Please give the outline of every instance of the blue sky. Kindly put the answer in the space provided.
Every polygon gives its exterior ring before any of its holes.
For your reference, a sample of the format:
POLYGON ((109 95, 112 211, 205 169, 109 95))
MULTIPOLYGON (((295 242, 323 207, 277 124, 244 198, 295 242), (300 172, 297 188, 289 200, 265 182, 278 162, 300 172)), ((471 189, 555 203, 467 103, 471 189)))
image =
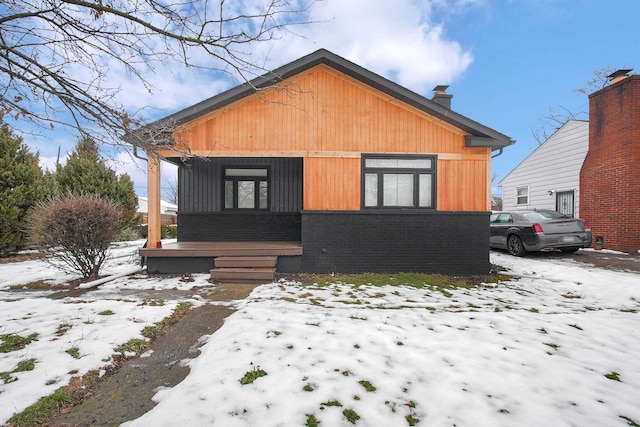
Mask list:
MULTIPOLYGON (((256 58, 266 58, 266 68, 275 68, 320 48, 325 48, 429 98, 435 85, 448 83, 454 110, 513 138, 518 141, 493 160, 494 186, 539 145, 531 133, 549 113, 549 107, 564 108, 576 113, 588 111, 588 96, 573 91, 593 78, 593 71, 609 66, 615 69, 640 67, 640 26, 636 23, 640 12, 640 2, 633 0, 608 1, 600 0, 325 0, 314 3, 309 12, 309 19, 316 23, 295 28, 295 32, 271 43, 255 45, 251 54, 256 58)), ((157 91, 151 94, 138 91, 127 75, 113 72, 114 84, 124 88, 117 101, 135 110, 146 104, 153 108, 155 118, 167 115, 237 84, 215 75, 202 76, 174 65, 149 76, 157 91)), ((43 165, 53 165, 59 145, 63 156, 74 147, 75 137, 57 132, 47 141, 25 137, 25 141, 40 152, 43 165)), ((145 168, 134 165, 127 153, 114 154, 118 170, 131 174, 140 195, 146 195, 145 168)), ((175 169, 167 167, 163 171, 163 190, 166 194, 175 178, 175 169)), ((301 5, 307 0, 296 0, 301 5)))

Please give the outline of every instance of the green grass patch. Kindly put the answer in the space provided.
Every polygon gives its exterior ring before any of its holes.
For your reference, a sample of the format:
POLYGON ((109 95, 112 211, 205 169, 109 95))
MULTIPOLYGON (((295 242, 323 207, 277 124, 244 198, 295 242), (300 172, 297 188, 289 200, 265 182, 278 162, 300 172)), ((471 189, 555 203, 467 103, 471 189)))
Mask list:
POLYGON ((256 380, 261 377, 268 375, 266 371, 263 370, 258 367, 255 367, 249 371, 246 372, 242 379, 239 380, 240 384, 243 385, 251 384, 256 380))
POLYGON ((344 416, 351 424, 355 424, 360 418, 360 416, 352 409, 348 408, 343 411, 344 416))
POLYGON ((132 352, 136 354, 134 355, 139 355, 143 353, 149 349, 151 345, 149 341, 145 340, 146 339, 133 338, 117 347, 113 350, 124 355, 132 352))
POLYGON ((376 391, 376 387, 372 385, 369 381, 365 380, 361 380, 363 381, 359 381, 359 384, 363 386, 364 389, 368 392, 374 392, 376 391))
POLYGON ((314 391, 314 387, 310 384, 306 384, 303 388, 303 391, 307 392, 311 392, 314 391))
POLYGON ((620 374, 617 372, 612 372, 604 375, 608 379, 619 382, 622 382, 620 378, 620 374))
POLYGON ((58 336, 62 336, 63 335, 71 329, 73 325, 69 323, 64 322, 59 325, 58 326, 56 329, 56 333, 54 333, 58 336))
POLYGON ((341 407, 343 406, 339 401, 334 399, 323 403, 321 403, 321 407, 341 407))
POLYGON ((484 284, 513 280, 514 278, 510 276, 498 274, 491 274, 480 276, 451 276, 432 274, 414 273, 381 274, 367 273, 361 274, 327 275, 312 275, 313 279, 318 286, 327 286, 333 284, 347 284, 355 286, 357 288, 361 286, 406 286, 420 289, 425 288, 441 292, 446 295, 451 293, 448 290, 459 288, 474 288, 484 284))
POLYGON ((18 380, 12 374, 20 372, 31 371, 35 368, 36 359, 30 358, 32 359, 25 359, 20 361, 12 371, 6 372, 0 372, 0 381, 6 384, 18 380))
POLYGON ((633 427, 640 427, 640 424, 639 424, 632 419, 628 417, 621 415, 619 417, 627 422, 627 425, 633 427))
POLYGON ((170 316, 168 316, 152 326, 148 326, 143 329, 141 333, 144 337, 154 340, 159 336, 162 335, 167 331, 169 327, 177 322, 182 318, 190 311, 193 304, 189 302, 181 302, 176 307, 170 316))
POLYGON ((15 415, 9 419, 9 424, 18 427, 28 427, 37 425, 41 425, 48 419, 57 413, 61 409, 67 405, 73 403, 74 399, 72 394, 63 388, 58 390, 52 394, 42 398, 36 403, 30 406, 23 411, 15 415))
POLYGON ((100 315, 105 316, 113 315, 115 314, 112 310, 108 309, 100 312, 96 314, 100 315))
POLYGON ((79 348, 74 346, 74 347, 67 349, 69 350, 64 351, 71 356, 76 359, 79 359, 80 357, 79 348))
POLYGON ((578 330, 583 330, 583 328, 576 324, 569 324, 568 326, 572 327, 578 330))
POLYGON ((307 427, 318 427, 320 423, 320 421, 316 418, 314 414, 306 414, 307 419, 305 425, 307 427))
POLYGON ((33 333, 25 337, 23 337, 17 334, 6 334, 0 335, 0 339, 2 342, 0 345, 0 353, 7 353, 25 348, 29 344, 34 341, 38 340, 38 333, 33 333))
POLYGON ((405 417, 406 421, 407 421, 409 426, 416 426, 420 421, 418 418, 411 414, 406 416, 405 417))

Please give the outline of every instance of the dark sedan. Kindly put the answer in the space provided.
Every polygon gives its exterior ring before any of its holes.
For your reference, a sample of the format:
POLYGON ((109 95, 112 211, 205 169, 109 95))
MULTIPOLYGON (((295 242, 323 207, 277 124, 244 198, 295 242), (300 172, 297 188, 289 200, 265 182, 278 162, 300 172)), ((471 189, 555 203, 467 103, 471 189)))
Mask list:
POLYGON ((552 250, 556 249, 571 253, 583 248, 591 246, 592 240, 592 234, 589 224, 584 220, 572 218, 558 212, 549 210, 530 210, 526 211, 496 212, 491 214, 490 221, 490 247, 505 249, 515 256, 523 256, 526 252, 552 250))

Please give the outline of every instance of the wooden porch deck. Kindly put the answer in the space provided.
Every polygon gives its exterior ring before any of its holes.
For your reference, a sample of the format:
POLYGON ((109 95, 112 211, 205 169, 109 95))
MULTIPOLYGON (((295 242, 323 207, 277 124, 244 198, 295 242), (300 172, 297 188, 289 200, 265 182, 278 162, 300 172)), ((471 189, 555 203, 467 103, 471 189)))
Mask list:
POLYGON ((272 241, 270 242, 178 242, 163 244, 163 248, 141 248, 139 252, 141 256, 151 258, 170 258, 201 257, 222 257, 226 256, 237 257, 260 256, 296 256, 304 254, 301 242, 286 242, 272 241))

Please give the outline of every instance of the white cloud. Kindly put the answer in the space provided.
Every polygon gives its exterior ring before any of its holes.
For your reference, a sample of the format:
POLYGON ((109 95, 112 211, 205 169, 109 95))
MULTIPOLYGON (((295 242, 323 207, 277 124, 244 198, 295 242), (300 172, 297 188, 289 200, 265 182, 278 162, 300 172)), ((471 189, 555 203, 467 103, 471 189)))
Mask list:
MULTIPOLYGON (((327 0, 313 4, 310 19, 316 23, 300 28, 299 36, 271 45, 270 62, 273 66, 281 65, 318 49, 324 48, 413 90, 423 93, 428 92, 437 84, 448 84, 461 75, 473 61, 472 54, 455 41, 447 38, 443 25, 434 21, 434 9, 446 9, 449 5, 458 11, 477 3, 472 0, 448 2, 444 5, 442 1, 397 0, 393 2, 383 0, 352 0, 345 2, 334 0, 327 0)), ((269 47, 260 45, 263 50, 269 47)))

